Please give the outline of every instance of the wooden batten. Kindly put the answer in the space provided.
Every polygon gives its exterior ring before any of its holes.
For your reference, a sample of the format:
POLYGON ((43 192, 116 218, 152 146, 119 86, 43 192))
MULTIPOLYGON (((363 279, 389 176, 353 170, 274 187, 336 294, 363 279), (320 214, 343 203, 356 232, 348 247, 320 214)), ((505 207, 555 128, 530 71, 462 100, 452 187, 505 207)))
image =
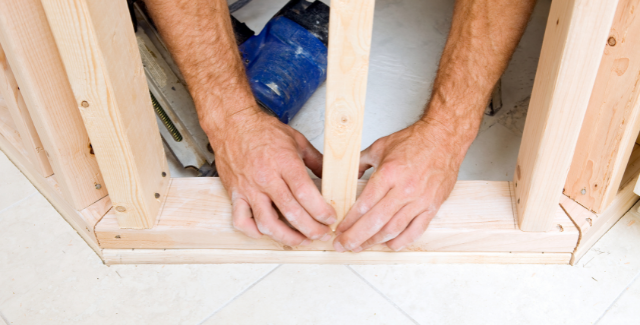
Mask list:
POLYGON ((485 253, 463 252, 380 252, 340 253, 333 251, 297 251, 245 250, 208 249, 180 249, 166 250, 144 249, 140 250, 112 249, 105 249, 102 254, 106 265, 123 264, 214 264, 233 263, 272 264, 280 263, 303 264, 351 264, 364 265, 387 264, 449 263, 462 264, 567 264, 571 257, 571 253, 485 253))
POLYGON ((16 132, 20 133, 20 138, 24 152, 30 162, 42 176, 47 177, 52 175, 53 171, 48 159, 41 141, 30 115, 23 97, 13 73, 6 58, 4 51, 0 44, 0 93, 5 100, 5 104, 13 122, 16 132))
POLYGON ((79 0, 50 0, 42 2, 63 60, 80 111, 85 124, 112 202, 120 227, 141 229, 153 227, 167 190, 170 180, 168 167, 149 93, 127 5, 125 1, 79 0))
POLYGON ((567 0, 552 2, 544 38, 537 71, 517 162, 514 178, 519 225, 522 231, 547 231, 554 226, 554 212, 559 201, 571 162, 596 76, 617 4, 617 0, 567 0))
MULTIPOLYGON (((64 197, 77 210, 84 209, 107 195, 106 189, 95 156, 91 154, 90 142, 80 114, 55 42, 40 0, 0 0, 0 41, 23 97, 30 117, 31 117, 64 197)), ((22 137, 28 136, 28 132, 23 132, 22 137)), ((21 111, 22 116, 26 118, 25 112, 21 111)))
POLYGON ((640 16, 635 12, 640 5, 640 0, 620 0, 605 48, 580 134, 571 166, 564 188, 564 194, 596 213, 604 212, 617 195, 625 169, 640 130, 640 55, 640 16))
MULTIPOLYGON (((404 251, 491 252, 573 252, 578 238, 578 230, 557 204, 555 212, 555 227, 547 232, 523 232, 517 229, 513 208, 512 194, 509 182, 463 181, 457 183, 449 199, 445 202, 425 233, 418 241, 407 247, 404 251)), ((141 230, 119 229, 115 214, 111 211, 96 225, 96 233, 103 248, 150 248, 154 249, 173 248, 208 248, 254 250, 260 249, 271 250, 316 251, 333 250, 331 243, 316 241, 307 247, 288 247, 274 241, 265 236, 260 239, 249 238, 233 228, 231 217, 231 204, 219 178, 175 178, 172 183, 157 225, 153 229, 141 230)), ((386 246, 376 246, 371 250, 390 251, 386 246)), ((367 181, 358 181, 359 192, 367 181)))
POLYGON ((345 0, 332 3, 330 21, 327 78, 327 96, 325 116, 325 128, 322 194, 326 201, 333 206, 337 214, 337 220, 331 229, 335 229, 355 202, 357 185, 365 100, 375 0, 345 0))

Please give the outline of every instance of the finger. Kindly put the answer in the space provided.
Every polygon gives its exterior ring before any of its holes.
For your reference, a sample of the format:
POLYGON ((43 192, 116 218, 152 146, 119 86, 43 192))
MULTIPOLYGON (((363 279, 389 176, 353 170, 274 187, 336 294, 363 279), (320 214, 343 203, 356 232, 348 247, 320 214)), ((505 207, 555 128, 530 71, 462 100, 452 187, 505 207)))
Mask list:
POLYGON ((322 170, 323 156, 303 135, 299 134, 296 139, 302 155, 302 159, 305 164, 317 177, 322 178, 322 170))
MULTIPOLYGON (((290 224, 308 238, 315 240, 329 240, 331 236, 329 227, 325 226, 313 219, 294 197, 286 183, 283 180, 279 180, 272 183, 272 187, 268 189, 267 194, 275 204, 286 219, 290 224)), ((307 174, 303 175, 308 178, 307 174)))
POLYGON ((306 211, 312 218, 327 225, 335 224, 336 218, 336 213, 333 207, 328 204, 322 196, 316 185, 303 168, 294 168, 284 172, 282 176, 297 201, 306 211))
POLYGON ((408 245, 414 242, 422 236, 427 228, 430 222, 434 217, 437 210, 433 211, 428 210, 422 213, 410 222, 409 226, 399 235, 395 238, 387 242, 388 247, 395 251, 399 251, 403 249, 408 245))
POLYGON ((390 188, 388 184, 383 178, 379 177, 374 173, 353 206, 347 213, 343 220, 336 229, 336 233, 339 234, 346 231, 378 202, 389 192, 390 188))
POLYGON ((359 178, 370 168, 378 165, 379 161, 373 157, 372 153, 371 146, 366 149, 362 151, 360 155, 359 166, 359 178))
POLYGON ((368 212, 358 220, 347 230, 336 238, 334 242, 334 246, 338 252, 342 249, 357 252, 362 250, 362 244, 380 231, 399 210, 403 207, 404 203, 394 193, 390 192, 368 212))
POLYGON ((387 242, 399 236, 408 226, 413 219, 421 213, 419 206, 415 204, 410 204, 405 206, 393 216, 389 222, 383 226, 381 230, 360 246, 365 250, 375 245, 387 242))
POLYGON ((273 207, 270 198, 263 194, 259 194, 249 200, 250 202, 256 223, 258 228, 261 233, 268 236, 277 241, 290 246, 306 245, 311 243, 311 241, 297 231, 289 227, 282 221, 278 219, 278 215, 273 207))
POLYGON ((262 237, 262 233, 259 230, 254 219, 252 214, 251 209, 247 201, 235 192, 232 195, 232 214, 233 226, 240 231, 246 235, 253 238, 258 238, 262 237))

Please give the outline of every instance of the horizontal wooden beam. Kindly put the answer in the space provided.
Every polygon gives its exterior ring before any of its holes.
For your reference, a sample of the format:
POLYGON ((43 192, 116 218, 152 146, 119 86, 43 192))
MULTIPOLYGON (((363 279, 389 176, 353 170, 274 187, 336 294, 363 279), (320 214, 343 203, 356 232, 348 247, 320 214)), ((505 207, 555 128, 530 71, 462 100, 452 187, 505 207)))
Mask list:
MULTIPOLYGON (((449 199, 445 202, 425 233, 416 243, 407 247, 404 251, 495 252, 573 252, 579 236, 578 230, 557 204, 553 219, 556 226, 546 232, 523 232, 518 229, 514 215, 513 191, 510 182, 462 181, 457 183, 449 199)), ((102 248, 148 248, 152 249, 177 248, 209 248, 255 250, 334 250, 330 242, 315 242, 305 247, 287 247, 268 238, 252 239, 233 229, 231 218, 231 206, 226 192, 218 178, 173 178, 165 203, 155 228, 142 230, 120 229, 114 213, 108 213, 96 227, 96 232, 102 248)), ((375 246, 372 250, 382 251, 389 250, 386 246, 375 246)), ((360 181, 358 188, 359 193, 367 181, 360 181)))
POLYGON ((136 250, 126 249, 105 249, 102 254, 106 265, 121 264, 213 264, 236 263, 264 263, 268 264, 279 263, 304 264, 358 264, 362 265, 385 264, 419 264, 423 263, 488 264, 567 264, 571 257, 571 253, 485 253, 463 252, 380 252, 340 253, 333 251, 288 251, 254 250, 200 249, 171 249, 167 250, 149 249, 136 250))

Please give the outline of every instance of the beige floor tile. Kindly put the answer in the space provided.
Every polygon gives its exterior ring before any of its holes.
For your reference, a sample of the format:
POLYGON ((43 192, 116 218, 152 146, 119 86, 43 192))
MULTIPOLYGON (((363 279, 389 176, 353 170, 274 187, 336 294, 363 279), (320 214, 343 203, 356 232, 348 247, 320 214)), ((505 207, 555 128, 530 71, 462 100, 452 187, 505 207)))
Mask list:
POLYGON ((617 300, 600 320, 597 324, 600 325, 631 325, 640 324, 640 282, 637 278, 630 287, 625 290, 617 300))
POLYGON ((602 238, 577 266, 509 265, 446 265, 352 266, 355 270, 412 317, 423 324, 592 324, 600 317, 640 271, 640 218, 637 213, 630 212, 602 238))
POLYGON ((416 324, 372 288, 346 266, 336 265, 283 265, 204 323, 205 325, 222 324, 416 324))
POLYGON ((38 192, 35 188, 13 164, 1 150, 0 152, 0 212, 7 208, 18 201, 23 199, 29 195, 38 192))
POLYGON ((195 324, 205 319, 214 311, 273 269, 276 265, 131 265, 107 267, 49 204, 41 195, 35 195, 0 214, 0 311, 11 324, 195 324))

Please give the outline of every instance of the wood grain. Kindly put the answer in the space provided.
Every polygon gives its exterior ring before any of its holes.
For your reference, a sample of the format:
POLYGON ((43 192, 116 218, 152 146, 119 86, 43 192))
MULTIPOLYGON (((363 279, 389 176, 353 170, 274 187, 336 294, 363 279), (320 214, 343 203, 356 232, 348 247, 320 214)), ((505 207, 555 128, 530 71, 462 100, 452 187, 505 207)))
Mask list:
POLYGON ((580 238, 578 244, 571 260, 571 264, 575 265, 604 234, 625 214, 629 211, 638 200, 638 196, 633 192, 633 188, 638 178, 637 177, 620 191, 606 210, 601 213, 596 214, 581 206, 570 198, 562 194, 560 203, 565 211, 577 225, 580 232, 580 238))
POLYGON ((640 54, 640 15, 636 12, 640 4, 640 0, 620 0, 598 72, 569 172, 565 183, 564 194, 596 213, 604 211, 617 195, 625 169, 640 130, 640 54))
POLYGON ((522 231, 547 231, 554 226, 554 212, 557 207, 569 169, 605 45, 617 4, 617 0, 568 0, 552 2, 525 126, 514 177, 519 225, 522 231))
POLYGON ((107 195, 106 186, 96 189, 96 184, 104 184, 96 159, 90 152, 90 142, 58 51, 40 0, 0 0, 0 41, 16 79, 30 115, 34 123, 59 184, 65 198, 78 210, 85 208, 107 195))
POLYGON ((28 159, 35 168, 42 176, 47 177, 52 175, 53 171, 45 152, 44 148, 34 125, 19 87, 12 71, 8 63, 4 51, 0 45, 0 93, 3 97, 14 124, 16 131, 20 134, 20 138, 23 144, 23 148, 28 159))
POLYGON ((105 249, 103 252, 104 260, 107 265, 124 264, 191 264, 262 263, 273 264, 277 263, 298 264, 355 264, 364 265, 387 264, 451 263, 461 264, 568 264, 571 253, 497 253, 447 252, 380 252, 340 253, 329 251, 298 251, 239 250, 205 249, 182 249, 160 250, 147 249, 137 250, 113 249, 105 249))
MULTIPOLYGON (((556 204, 555 219, 556 227, 548 232, 523 232, 517 229, 512 206, 512 195, 509 182, 462 181, 457 183, 449 199, 445 202, 425 233, 417 242, 407 247, 404 251, 499 252, 572 252, 576 245, 579 233, 572 222, 556 204)), ((231 216, 231 204, 219 178, 174 178, 157 225, 152 229, 139 230, 119 229, 115 214, 111 211, 96 225, 96 233, 103 248, 210 248, 233 249, 302 250, 333 250, 331 243, 316 241, 305 247, 287 247, 264 236, 260 239, 249 238, 233 228, 231 216)), ((388 251, 388 247, 379 245, 371 250, 388 251)), ((367 181, 359 181, 358 188, 360 192, 367 181)))
POLYGON ((325 115, 325 127, 322 193, 326 201, 333 206, 337 214, 337 222, 331 226, 334 230, 344 217, 355 201, 360 153, 369 60, 375 0, 335 0, 331 4, 329 35, 327 82, 327 101, 325 115))
POLYGON ((77 102, 99 163, 120 227, 141 229, 153 227, 168 187, 170 177, 165 155, 150 98, 147 84, 126 2, 122 1, 78 0, 46 0, 43 4, 64 63, 77 102))
POLYGON ((55 176, 44 177, 38 172, 35 169, 25 157, 17 151, 13 145, 0 133, 0 148, 6 155, 52 205, 98 256, 102 259, 102 251, 95 236, 94 230, 96 224, 106 213, 110 207, 108 197, 103 198, 82 211, 77 211, 70 202, 65 199, 61 188, 55 176))
POLYGON ((10 113, 1 95, 0 96, 0 134, 13 146, 15 150, 27 160, 27 153, 23 146, 23 142, 19 134, 16 130, 16 128, 10 113))

